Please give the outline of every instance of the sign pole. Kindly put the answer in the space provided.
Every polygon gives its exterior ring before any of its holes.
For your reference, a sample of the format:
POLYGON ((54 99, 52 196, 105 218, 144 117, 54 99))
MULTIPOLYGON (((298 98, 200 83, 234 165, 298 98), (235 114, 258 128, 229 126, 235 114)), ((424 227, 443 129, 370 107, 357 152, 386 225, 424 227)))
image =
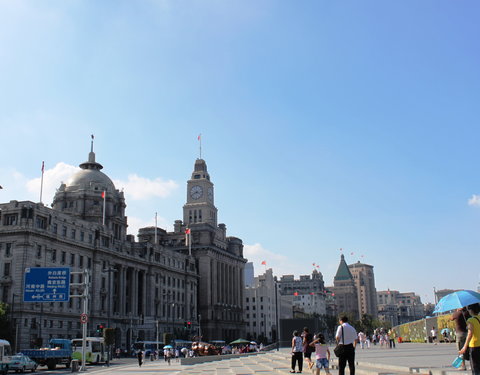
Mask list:
MULTIPOLYGON (((89 273, 88 269, 85 269, 84 274, 84 289, 82 297, 83 299, 83 314, 88 315, 89 290, 89 286, 90 282, 89 277, 89 273)), ((86 371, 86 344, 87 330, 87 326, 88 322, 84 322, 82 329, 82 362, 81 366, 80 371, 86 371)))

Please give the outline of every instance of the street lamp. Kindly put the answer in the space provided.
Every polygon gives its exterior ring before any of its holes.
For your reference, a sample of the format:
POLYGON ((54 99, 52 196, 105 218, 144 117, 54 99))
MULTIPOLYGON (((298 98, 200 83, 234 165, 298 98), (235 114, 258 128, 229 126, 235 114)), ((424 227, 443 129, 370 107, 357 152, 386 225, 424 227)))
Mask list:
POLYGON ((15 336, 14 352, 17 353, 17 349, 18 345, 17 340, 18 342, 18 325, 17 320, 18 319, 14 318, 14 314, 15 298, 15 297, 19 297, 20 296, 12 292, 12 302, 10 310, 10 319, 13 325, 15 332, 15 336))

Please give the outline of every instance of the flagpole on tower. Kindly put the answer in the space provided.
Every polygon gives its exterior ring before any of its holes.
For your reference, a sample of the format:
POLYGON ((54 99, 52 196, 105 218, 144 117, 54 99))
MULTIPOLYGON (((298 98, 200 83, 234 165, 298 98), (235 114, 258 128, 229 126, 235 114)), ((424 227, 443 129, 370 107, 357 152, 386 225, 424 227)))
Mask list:
POLYGON ((199 156, 201 160, 202 157, 202 147, 201 138, 201 134, 199 134, 197 138, 199 142, 199 156))
POLYGON ((156 246, 157 243, 157 212, 155 212, 155 225, 154 240, 156 246))
POLYGON ((106 193, 105 189, 102 193, 103 203, 103 218, 102 222, 104 226, 105 224, 105 220, 106 204, 106 193))
POLYGON ((44 161, 42 161, 42 165, 41 170, 42 173, 41 177, 41 181, 40 198, 40 203, 42 203, 43 187, 44 171, 44 161))

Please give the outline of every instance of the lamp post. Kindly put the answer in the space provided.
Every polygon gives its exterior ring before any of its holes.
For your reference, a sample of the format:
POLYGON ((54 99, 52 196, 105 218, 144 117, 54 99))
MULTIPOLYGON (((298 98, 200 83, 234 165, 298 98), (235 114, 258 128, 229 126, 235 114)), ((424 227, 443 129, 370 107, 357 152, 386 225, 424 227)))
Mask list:
POLYGON ((14 352, 17 353, 17 349, 18 345, 17 343, 18 339, 18 326, 16 318, 14 318, 14 317, 15 297, 19 297, 20 296, 12 292, 12 302, 10 312, 10 319, 13 325, 14 331, 15 331, 14 336, 15 334, 14 352))

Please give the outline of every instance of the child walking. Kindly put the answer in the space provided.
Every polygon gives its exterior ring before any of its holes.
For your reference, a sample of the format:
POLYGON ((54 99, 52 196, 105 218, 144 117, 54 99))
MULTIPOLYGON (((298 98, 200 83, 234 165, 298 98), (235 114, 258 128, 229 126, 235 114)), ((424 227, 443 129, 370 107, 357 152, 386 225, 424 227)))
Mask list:
POLYGON ((310 345, 315 347, 316 363, 315 375, 319 375, 323 367, 327 375, 330 374, 329 370, 330 352, 326 343, 324 335, 319 332, 315 337, 315 338, 310 345))

